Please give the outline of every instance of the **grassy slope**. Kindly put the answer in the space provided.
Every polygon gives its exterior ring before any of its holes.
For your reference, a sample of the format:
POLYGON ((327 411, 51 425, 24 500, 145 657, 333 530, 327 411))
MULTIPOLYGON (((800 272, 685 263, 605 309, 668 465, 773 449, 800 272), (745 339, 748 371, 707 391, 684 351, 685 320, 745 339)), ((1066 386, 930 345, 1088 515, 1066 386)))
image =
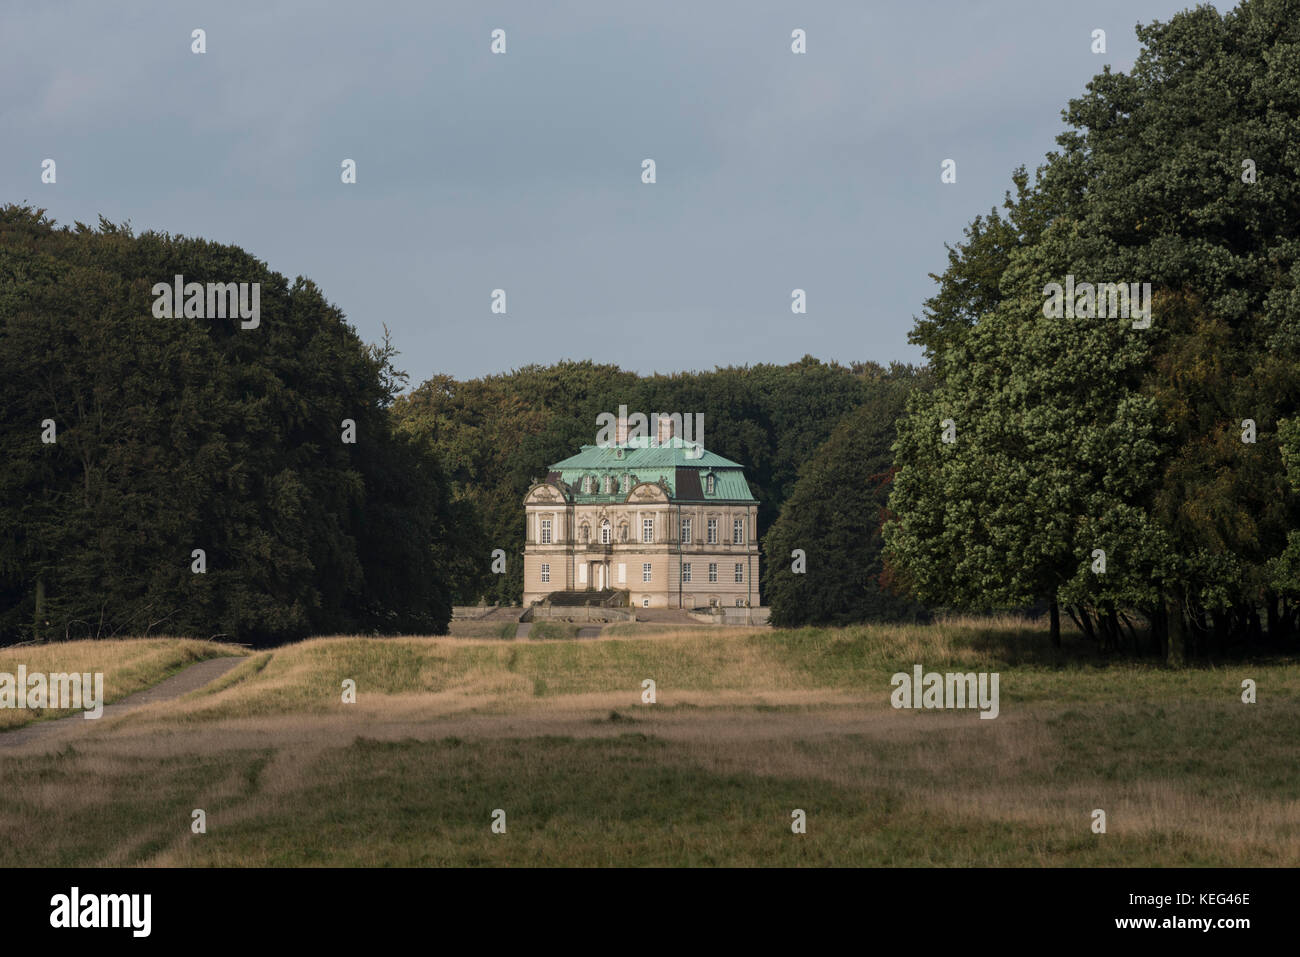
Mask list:
MULTIPOLYGON (((64 642, 0 648, 0 672, 16 675, 19 665, 25 665, 28 673, 104 673, 105 704, 112 703, 131 694, 153 686, 192 663, 210 658, 246 654, 241 647, 188 639, 142 638, 136 639, 64 642)), ((0 708, 0 731, 21 726, 43 718, 62 717, 76 712, 66 709, 28 709, 0 708)))
POLYGON ((0 830, 21 836, 0 852, 0 863, 323 864, 817 864, 1300 865, 1300 667, 1293 661, 1169 671, 1154 665, 1098 663, 1079 645, 1053 654, 1039 630, 951 625, 782 631, 554 643, 411 639, 321 639, 253 657, 212 688, 147 716, 132 716, 55 754, 0 755, 0 777, 19 784, 0 793, 0 830), (889 676, 916 663, 935 670, 1000 671, 1002 717, 988 722, 969 712, 907 712, 889 708, 889 676), (1259 682, 1259 704, 1243 705, 1238 697, 1244 676, 1259 682), (189 811, 208 810, 209 834, 189 834, 189 811), (507 835, 492 834, 488 822, 495 808, 507 810, 507 835), (659 704, 640 704, 641 680, 657 681, 659 704), (1092 809, 1108 811, 1108 834, 1090 832, 1092 809), (357 681, 358 704, 340 703, 342 679, 357 681), (790 812, 807 811, 808 834, 791 834, 790 812))

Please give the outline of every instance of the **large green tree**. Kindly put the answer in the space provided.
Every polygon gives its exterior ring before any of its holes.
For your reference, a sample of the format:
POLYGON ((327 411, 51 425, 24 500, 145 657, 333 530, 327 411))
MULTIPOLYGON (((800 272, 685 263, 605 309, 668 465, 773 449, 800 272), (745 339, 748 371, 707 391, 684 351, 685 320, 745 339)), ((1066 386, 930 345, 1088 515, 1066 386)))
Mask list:
POLYGON ((892 447, 895 437, 895 425, 914 382, 911 375, 877 381, 864 403, 844 417, 828 439, 806 458, 778 519, 763 538, 764 602, 770 606, 772 624, 782 627, 822 624, 838 625, 865 621, 916 620, 926 616, 921 604, 892 592, 882 557, 882 526, 892 474, 892 447))
POLYGON ((169 632, 266 643, 328 631, 445 631, 457 561, 455 516, 441 469, 429 446, 395 433, 387 410, 401 381, 388 346, 367 347, 310 280, 290 282, 238 248, 114 226, 56 228, 39 210, 11 206, 0 210, 0 442, 6 456, 0 482, 0 635, 8 639, 169 632), (152 287, 179 274, 188 282, 260 282, 260 324, 249 330, 232 320, 155 318, 152 287), (192 552, 202 549, 207 571, 196 574, 192 552), (347 418, 355 424, 355 444, 342 441, 347 418))
POLYGON ((1274 641, 1294 632, 1297 579, 1279 561, 1298 516, 1296 495, 1285 479, 1277 438, 1278 422, 1295 414, 1300 392, 1300 257, 1300 165, 1294 145, 1300 132, 1300 5, 1292 0, 1249 0, 1226 15, 1204 6, 1137 29, 1144 47, 1131 74, 1102 72, 1064 113, 1069 129, 1032 184, 1021 170, 1002 213, 977 220, 956 250, 913 335, 926 349, 939 381, 934 393, 917 394, 900 435, 888 552, 917 594, 933 601, 974 604, 1040 599, 1063 604, 1102 646, 1136 648, 1144 637, 1172 660, 1263 637, 1262 619, 1274 641), (1070 276, 1091 283, 1149 282, 1155 292, 1150 329, 1116 317, 1048 318, 1043 291, 1070 276), (944 443, 940 422, 951 419, 956 441, 944 443), (1151 628, 1132 628, 1130 612, 1140 612, 1151 628))

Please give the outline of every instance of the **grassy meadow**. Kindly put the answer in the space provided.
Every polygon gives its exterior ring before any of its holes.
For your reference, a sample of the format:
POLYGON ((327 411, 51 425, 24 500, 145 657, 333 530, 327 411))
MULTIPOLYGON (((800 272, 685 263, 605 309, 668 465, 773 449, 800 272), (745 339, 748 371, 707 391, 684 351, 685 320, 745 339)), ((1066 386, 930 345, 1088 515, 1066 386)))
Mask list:
MULTIPOLYGON (((36 743, 0 744, 0 864, 241 866, 460 865, 1297 866, 1300 860, 1300 662, 1232 663, 1173 671, 1153 663, 1099 661, 1075 635, 1053 652, 1042 628, 1011 619, 832 629, 664 629, 580 641, 453 638, 324 638, 253 654, 201 691, 96 722, 81 722, 36 743), (890 707, 891 675, 919 663, 928 671, 999 672, 1000 717, 981 721, 976 710, 910 711, 890 707), (1242 679, 1257 681, 1258 703, 1240 701, 1242 679), (207 834, 190 832, 194 808, 207 811, 207 834), (1094 808, 1107 811, 1107 834, 1090 830, 1094 808), (807 833, 791 833, 794 809, 806 811, 807 833), (642 680, 654 680, 657 703, 642 703, 642 680), (356 683, 356 703, 341 701, 345 678, 356 683), (506 834, 490 829, 496 809, 506 812, 506 834)), ((150 641, 66 644, 0 651, 0 665, 89 670, 74 661, 131 662, 134 675, 161 674, 207 642, 150 641)))

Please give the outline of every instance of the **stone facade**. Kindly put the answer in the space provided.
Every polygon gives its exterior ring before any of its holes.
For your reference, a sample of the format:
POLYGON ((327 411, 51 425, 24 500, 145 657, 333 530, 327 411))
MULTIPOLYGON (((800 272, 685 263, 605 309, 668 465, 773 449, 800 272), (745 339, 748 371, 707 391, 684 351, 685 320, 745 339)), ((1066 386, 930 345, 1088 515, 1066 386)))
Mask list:
POLYGON ((749 607, 759 605, 759 555, 757 543, 757 507, 738 464, 674 439, 662 444, 645 442, 605 448, 586 446, 579 454, 552 467, 546 480, 532 485, 525 497, 524 605, 541 601, 554 591, 627 590, 630 603, 637 607, 705 608, 714 605, 749 607))

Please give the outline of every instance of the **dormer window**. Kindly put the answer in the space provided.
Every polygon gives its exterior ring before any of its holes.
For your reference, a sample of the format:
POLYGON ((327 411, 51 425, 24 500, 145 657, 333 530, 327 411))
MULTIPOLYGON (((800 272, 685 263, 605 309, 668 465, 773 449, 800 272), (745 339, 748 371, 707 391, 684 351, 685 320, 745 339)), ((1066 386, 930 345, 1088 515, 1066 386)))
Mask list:
POLYGON ((706 475, 705 492, 710 495, 715 494, 715 476, 711 474, 706 475))
POLYGON ((605 494, 612 494, 615 490, 615 481, 612 476, 606 475, 604 478, 604 486, 603 490, 605 494))

